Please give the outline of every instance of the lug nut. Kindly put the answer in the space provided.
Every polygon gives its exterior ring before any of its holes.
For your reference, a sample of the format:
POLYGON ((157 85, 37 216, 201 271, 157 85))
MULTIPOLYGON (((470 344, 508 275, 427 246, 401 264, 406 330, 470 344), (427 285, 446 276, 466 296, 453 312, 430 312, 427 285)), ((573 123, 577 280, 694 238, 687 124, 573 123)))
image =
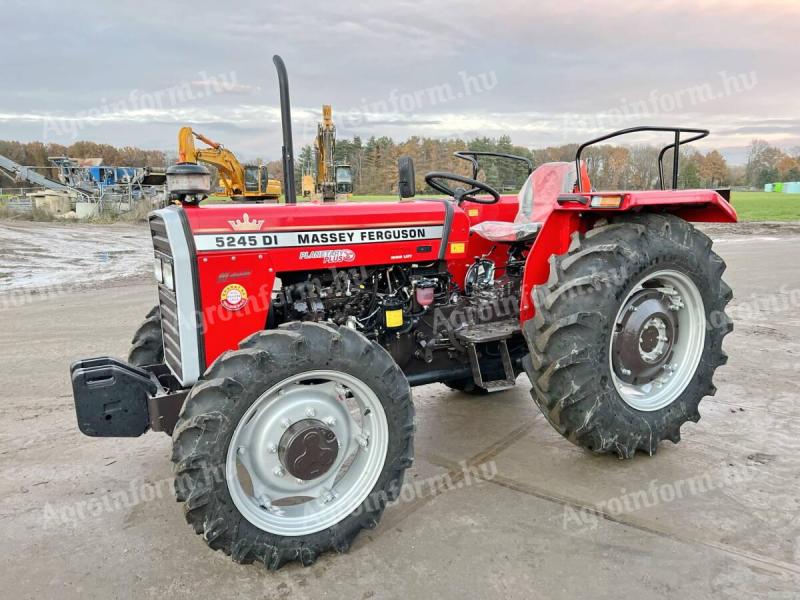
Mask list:
POLYGON ((278 466, 273 470, 273 474, 279 477, 280 477, 284 476, 285 472, 285 471, 282 466, 278 466))
POLYGON ((288 418, 283 418, 280 423, 281 425, 284 429, 288 428, 291 424, 291 423, 288 418))
POLYGON ((271 453, 276 453, 278 448, 277 449, 277 445, 273 443, 269 443, 267 446, 267 450, 271 453))
POLYGON ((331 427, 335 426, 336 422, 335 418, 329 416, 324 419, 324 423, 330 427, 331 427))
POLYGON ((629 369, 623 368, 622 370, 621 368, 621 373, 626 376, 630 376, 632 373, 629 369))
POLYGON ((307 408, 305 412, 305 415, 310 418, 315 416, 316 414, 316 412, 314 408, 307 408))

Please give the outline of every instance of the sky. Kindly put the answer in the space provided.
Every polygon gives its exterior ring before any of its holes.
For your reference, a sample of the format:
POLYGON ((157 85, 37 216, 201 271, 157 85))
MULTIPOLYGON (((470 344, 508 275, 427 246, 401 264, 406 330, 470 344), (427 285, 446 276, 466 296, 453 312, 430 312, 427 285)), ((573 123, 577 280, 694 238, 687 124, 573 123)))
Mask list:
MULTIPOLYGON (((4 83, 0 101, 0 139, 68 143, 83 140, 176 152, 178 128, 186 124, 227 146, 244 159, 278 159, 281 145, 278 91, 272 55, 281 54, 289 70, 295 146, 312 142, 323 103, 332 105, 339 137, 388 135, 398 141, 415 135, 442 138, 509 135, 514 143, 533 148, 583 141, 615 129, 643 125, 676 125, 711 129, 699 149, 719 148, 733 164, 744 162, 749 142, 756 137, 787 149, 800 146, 800 0, 677 0, 573 1, 488 0, 287 2, 243 1, 31 1, 0 0, 3 28, 0 38, 0 66, 4 83)), ((656 142, 656 138, 638 137, 629 142, 656 142)))

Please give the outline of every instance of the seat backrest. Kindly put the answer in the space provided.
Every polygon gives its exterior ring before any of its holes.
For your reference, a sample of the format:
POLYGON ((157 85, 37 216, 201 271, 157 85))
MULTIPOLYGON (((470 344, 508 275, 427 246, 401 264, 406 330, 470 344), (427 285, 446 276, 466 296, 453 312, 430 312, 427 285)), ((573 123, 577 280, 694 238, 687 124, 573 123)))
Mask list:
MULTIPOLYGON (((559 195, 575 191, 577 185, 576 166, 574 162, 552 162, 542 164, 532 172, 519 192, 519 208, 514 223, 543 222, 552 211, 559 195)), ((581 167, 584 189, 590 189, 586 164, 582 162, 581 167)))

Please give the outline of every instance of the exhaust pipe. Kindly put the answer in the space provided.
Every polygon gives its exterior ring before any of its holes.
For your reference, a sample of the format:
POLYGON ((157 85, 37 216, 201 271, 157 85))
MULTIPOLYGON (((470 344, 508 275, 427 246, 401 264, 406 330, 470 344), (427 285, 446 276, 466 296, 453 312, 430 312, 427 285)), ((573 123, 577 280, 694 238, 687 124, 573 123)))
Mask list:
POLYGON ((278 75, 280 96, 281 118, 283 138, 282 157, 284 177, 284 194, 286 204, 296 204, 296 196, 291 119, 288 79, 286 68, 282 58, 278 55, 274 55, 273 59, 278 75))

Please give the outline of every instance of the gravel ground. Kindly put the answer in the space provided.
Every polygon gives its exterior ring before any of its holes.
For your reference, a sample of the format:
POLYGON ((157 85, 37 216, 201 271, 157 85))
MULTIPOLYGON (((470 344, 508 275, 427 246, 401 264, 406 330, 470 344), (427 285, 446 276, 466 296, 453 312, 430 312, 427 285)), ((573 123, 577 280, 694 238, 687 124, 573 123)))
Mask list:
MULTIPOLYGON (((411 492, 387 511, 379 527, 360 536, 348 555, 326 554, 310 569, 292 565, 274 574, 256 566, 241 566, 210 550, 190 531, 170 493, 169 438, 152 432, 135 439, 89 439, 76 430, 67 367, 76 358, 106 354, 123 355, 135 327, 155 300, 154 287, 135 274, 149 270, 149 246, 139 247, 147 232, 142 228, 0 224, 1 271, 16 270, 13 252, 27 245, 42 247, 48 235, 64 240, 56 265, 65 265, 78 249, 93 259, 70 282, 91 283, 93 288, 24 297, 24 301, 0 303, 0 360, 4 381, 0 411, 0 523, 4 537, 0 552, 0 590, 8 598, 226 597, 303 598, 533 598, 797 598, 800 587, 800 393, 797 385, 800 356, 800 269, 796 260, 800 225, 708 226, 730 268, 725 276, 737 295, 731 306, 737 329, 725 341, 731 360, 717 375, 718 395, 701 403, 701 422, 685 426, 680 445, 662 444, 657 455, 626 461, 584 453, 553 432, 530 400, 528 382, 521 376, 516 389, 482 398, 466 396, 436 384, 415 389, 417 460, 408 478, 411 492), (112 248, 133 249, 128 279, 111 278, 116 257, 106 269, 95 253, 112 248), (443 488, 432 478, 448 474, 454 485, 443 488), (629 504, 634 495, 650 500, 629 504)), ((49 259, 26 281, 58 281, 49 259)), ((7 280, 24 283, 16 273, 7 280)))

